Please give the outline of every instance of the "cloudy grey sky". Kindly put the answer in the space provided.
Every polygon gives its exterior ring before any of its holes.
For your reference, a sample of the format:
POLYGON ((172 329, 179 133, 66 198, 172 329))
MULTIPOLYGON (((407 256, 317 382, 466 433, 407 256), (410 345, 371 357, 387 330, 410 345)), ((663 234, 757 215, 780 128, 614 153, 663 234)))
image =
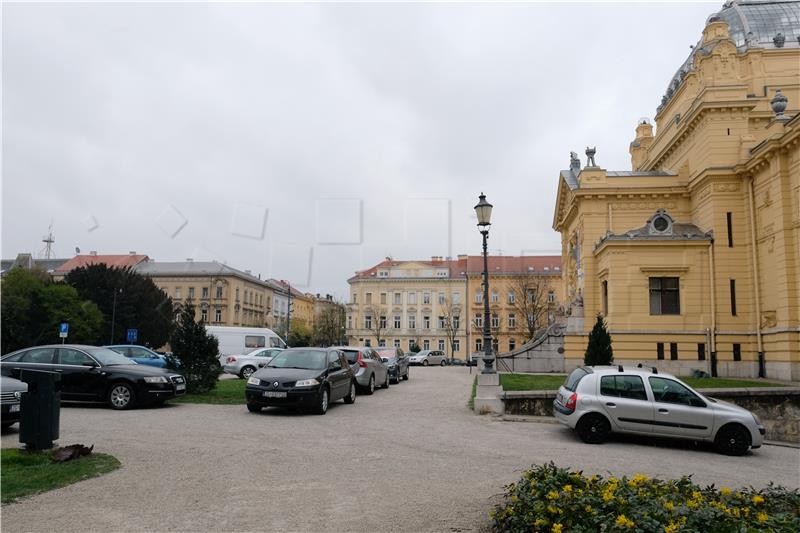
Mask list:
POLYGON ((669 80, 698 39, 707 16, 722 6, 718 3, 487 4, 168 4, 4 4, 2 16, 3 102, 2 257, 42 250, 41 240, 52 220, 57 257, 70 257, 74 252, 125 253, 133 249, 159 260, 216 260, 269 277, 285 278, 309 291, 346 294, 346 277, 389 256, 401 259, 480 253, 473 207, 481 190, 495 206, 490 241, 491 252, 507 254, 558 252, 561 238, 550 228, 559 169, 568 167, 569 153, 597 145, 597 164, 609 169, 629 170, 628 145, 639 117, 652 117, 669 80))

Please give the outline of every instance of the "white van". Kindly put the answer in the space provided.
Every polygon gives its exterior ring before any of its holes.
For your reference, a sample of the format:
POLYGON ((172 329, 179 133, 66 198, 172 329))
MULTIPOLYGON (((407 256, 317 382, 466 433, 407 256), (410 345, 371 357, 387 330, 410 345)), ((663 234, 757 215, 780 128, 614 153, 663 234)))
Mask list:
POLYGON ((221 359, 230 355, 245 354, 259 348, 269 347, 272 348, 286 348, 285 342, 274 332, 270 329, 266 328, 222 326, 206 326, 206 331, 210 334, 214 335, 219 340, 219 355, 221 359))

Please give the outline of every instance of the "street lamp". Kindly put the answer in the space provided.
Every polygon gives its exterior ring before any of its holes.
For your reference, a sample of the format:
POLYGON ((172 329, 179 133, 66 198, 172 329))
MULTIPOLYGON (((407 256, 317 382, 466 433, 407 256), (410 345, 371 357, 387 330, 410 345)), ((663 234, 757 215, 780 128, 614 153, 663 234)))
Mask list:
POLYGON ((488 260, 488 252, 487 245, 491 214, 493 205, 486 201, 486 196, 482 193, 479 197, 479 202, 474 208, 477 214, 479 230, 483 238, 483 260, 484 264, 483 275, 483 294, 484 308, 483 331, 484 355, 483 359, 485 364, 482 373, 487 374, 492 374, 496 373, 493 365, 492 342, 489 323, 490 319, 489 301, 488 260))
POLYGON ((116 311, 117 293, 121 294, 124 290, 121 288, 114 288, 113 292, 112 315, 111 324, 110 344, 114 344, 114 333, 116 316, 116 311))

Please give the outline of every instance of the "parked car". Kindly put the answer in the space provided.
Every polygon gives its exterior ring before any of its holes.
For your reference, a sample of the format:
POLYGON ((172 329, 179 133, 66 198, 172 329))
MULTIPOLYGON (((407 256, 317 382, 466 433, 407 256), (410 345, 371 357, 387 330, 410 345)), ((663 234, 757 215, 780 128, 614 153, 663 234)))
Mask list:
POLYGON ((575 369, 560 388, 553 405, 555 417, 562 423, 575 430, 585 443, 602 443, 613 432, 669 437, 712 442, 720 453, 731 455, 741 455, 762 445, 765 429, 757 417, 746 409, 702 395, 674 376, 660 373, 656 370, 626 369, 622 365, 615 367, 584 367, 575 369))
POLYGON ((469 366, 469 362, 462 359, 454 358, 450 359, 448 364, 452 366, 469 366))
POLYGON ((264 367, 257 371, 248 378, 245 393, 247 407, 250 412, 258 412, 264 407, 273 406, 309 408, 322 415, 326 413, 330 403, 342 399, 348 404, 354 403, 356 398, 356 383, 355 376, 343 352, 337 349, 325 348, 290 348, 279 353, 264 367))
POLYGON ((350 365, 354 372, 357 384, 367 395, 373 394, 377 383, 384 389, 389 387, 390 381, 388 367, 381 359, 381 357, 370 347, 343 347, 336 348, 343 351, 350 365))
POLYGON ((165 357, 152 350, 143 346, 133 345, 111 345, 106 347, 131 359, 140 364, 162 368, 166 368, 166 361, 165 357))
POLYGON ((409 364, 408 359, 401 348, 379 348, 375 350, 381 358, 382 362, 386 364, 388 368, 390 382, 399 384, 401 379, 408 380, 410 376, 409 371, 409 364))
POLYGON ((247 379, 259 368, 264 366, 271 361, 273 357, 283 350, 279 348, 261 348, 242 355, 230 355, 225 357, 225 362, 222 367, 225 373, 237 375, 243 379, 247 379))
POLYGON ((2 376, 0 379, 0 423, 2 429, 6 429, 20 420, 20 406, 21 394, 27 391, 27 384, 11 377, 2 376))
POLYGON ((60 344, 27 348, 0 357, 0 371, 2 375, 19 378, 22 369, 32 369, 59 372, 61 376, 61 399, 67 401, 98 401, 105 402, 114 409, 125 409, 148 404, 160 404, 186 392, 186 381, 182 375, 162 369, 138 364, 134 361, 108 348, 82 345, 60 344))
POLYGON ((436 350, 422 350, 415 354, 410 354, 408 358, 410 364, 415 365, 429 366, 430 365, 437 365, 444 366, 448 363, 447 358, 444 352, 436 350))

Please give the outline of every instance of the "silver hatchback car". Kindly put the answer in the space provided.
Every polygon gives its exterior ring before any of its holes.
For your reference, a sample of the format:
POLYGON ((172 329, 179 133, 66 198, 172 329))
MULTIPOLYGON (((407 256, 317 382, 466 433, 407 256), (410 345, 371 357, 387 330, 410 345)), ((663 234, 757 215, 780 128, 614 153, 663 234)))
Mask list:
POLYGON ((741 455, 762 445, 765 428, 753 413, 735 405, 704 396, 672 375, 658 373, 657 369, 626 369, 622 366, 584 367, 573 370, 560 388, 553 405, 555 417, 563 424, 575 430, 584 442, 596 444, 604 442, 612 432, 659 436, 712 442, 720 453, 731 455, 741 455))

